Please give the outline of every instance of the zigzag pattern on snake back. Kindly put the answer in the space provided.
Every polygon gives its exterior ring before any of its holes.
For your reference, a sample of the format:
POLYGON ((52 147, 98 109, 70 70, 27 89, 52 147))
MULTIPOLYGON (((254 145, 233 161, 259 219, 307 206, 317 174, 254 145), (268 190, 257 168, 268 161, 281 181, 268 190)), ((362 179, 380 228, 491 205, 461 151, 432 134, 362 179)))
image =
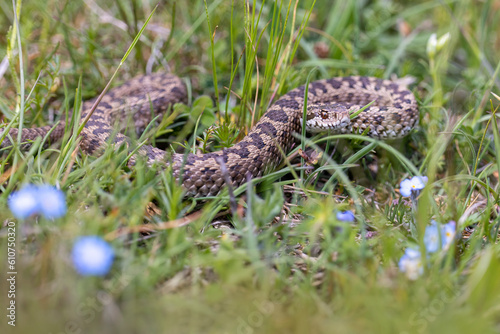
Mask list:
MULTIPOLYGON (((163 150, 150 146, 143 146, 137 151, 148 159, 148 163, 165 162, 166 156, 170 156, 174 176, 178 179, 182 176, 182 183, 188 197, 202 197, 217 195, 224 186, 225 182, 218 159, 223 160, 233 186, 239 186, 245 182, 248 173, 254 178, 264 175, 277 167, 283 159, 281 151, 288 152, 292 146, 295 139, 293 134, 300 131, 305 88, 301 86, 286 93, 273 104, 244 138, 234 146, 217 152, 202 154, 188 154, 185 160, 184 154, 176 153, 169 155, 163 150)), ((314 118, 327 121, 328 117, 338 118, 337 125, 341 123, 344 127, 334 130, 338 132, 352 132, 361 133, 367 129, 368 135, 377 138, 395 138, 404 136, 413 128, 418 119, 418 109, 414 95, 405 87, 391 81, 368 77, 339 77, 310 83, 308 94, 308 120, 314 118), (345 111, 358 110, 372 101, 376 101, 349 123, 345 111), (340 107, 342 116, 336 116, 334 111, 340 107)), ((126 119, 124 113, 131 114, 137 128, 144 128, 151 121, 151 106, 157 113, 165 112, 173 103, 186 102, 186 89, 181 79, 171 74, 158 73, 134 78, 124 84, 109 91, 104 97, 82 131, 81 146, 84 152, 90 154, 98 152, 110 140, 119 145, 123 143, 130 145, 127 137, 119 133, 115 135, 114 127, 118 120, 126 119)), ((45 136, 52 127, 24 129, 22 134, 23 142, 33 140, 39 136, 45 136)), ((50 135, 50 142, 56 142, 64 133, 64 124, 59 124, 50 135)), ((94 101, 90 100, 83 104, 82 120, 86 117, 94 101)), ((4 148, 12 145, 7 137, 0 146, 4 148)), ((13 138, 17 138, 17 129, 11 129, 9 135, 13 138)), ((134 164, 134 156, 129 163, 134 164)))

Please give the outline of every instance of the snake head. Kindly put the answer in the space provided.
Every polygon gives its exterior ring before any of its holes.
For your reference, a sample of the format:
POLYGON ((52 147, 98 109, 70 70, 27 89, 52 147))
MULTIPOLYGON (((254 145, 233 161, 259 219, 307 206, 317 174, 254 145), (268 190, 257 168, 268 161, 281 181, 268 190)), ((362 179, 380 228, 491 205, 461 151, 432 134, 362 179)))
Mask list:
POLYGON ((306 130, 311 133, 316 133, 330 131, 344 133, 350 131, 351 124, 348 109, 343 105, 335 103, 324 103, 320 104, 314 104, 308 105, 307 109, 306 130))

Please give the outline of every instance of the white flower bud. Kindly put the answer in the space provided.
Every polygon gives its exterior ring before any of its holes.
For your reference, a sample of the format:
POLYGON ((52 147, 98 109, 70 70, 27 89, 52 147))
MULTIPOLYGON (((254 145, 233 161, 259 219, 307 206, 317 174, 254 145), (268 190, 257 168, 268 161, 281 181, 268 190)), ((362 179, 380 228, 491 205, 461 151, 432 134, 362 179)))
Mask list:
POLYGON ((438 52, 445 46, 448 41, 450 37, 450 33, 448 31, 447 33, 443 35, 437 40, 436 51, 438 52))
POLYGON ((427 53, 429 57, 430 58, 434 58, 436 52, 437 38, 435 33, 433 33, 429 38, 427 44, 427 53))

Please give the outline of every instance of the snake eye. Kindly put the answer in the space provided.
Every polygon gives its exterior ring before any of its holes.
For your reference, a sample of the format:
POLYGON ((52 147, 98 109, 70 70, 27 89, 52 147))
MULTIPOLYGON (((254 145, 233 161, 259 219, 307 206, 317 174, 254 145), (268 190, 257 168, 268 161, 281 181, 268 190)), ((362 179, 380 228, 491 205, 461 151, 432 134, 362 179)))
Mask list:
POLYGON ((322 118, 323 119, 327 119, 328 117, 328 113, 327 111, 323 109, 324 110, 321 110, 320 114, 322 118))

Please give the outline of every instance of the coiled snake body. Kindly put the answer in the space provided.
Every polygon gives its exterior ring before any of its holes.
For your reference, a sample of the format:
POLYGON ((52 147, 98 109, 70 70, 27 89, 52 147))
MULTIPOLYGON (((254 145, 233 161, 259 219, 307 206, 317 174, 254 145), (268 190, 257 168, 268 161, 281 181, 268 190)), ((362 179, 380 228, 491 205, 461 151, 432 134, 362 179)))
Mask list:
MULTIPOLYGON (((244 139, 232 147, 217 152, 202 154, 183 154, 175 153, 170 156, 173 173, 177 179, 181 178, 187 197, 198 197, 218 195, 225 183, 221 167, 222 159, 233 187, 245 183, 248 172, 253 178, 261 176, 277 167, 283 159, 283 152, 288 152, 294 141, 294 133, 300 132, 305 88, 301 86, 288 92, 276 101, 261 118, 244 139)), ((339 77, 312 82, 309 87, 307 125, 314 131, 327 129, 343 133, 352 131, 360 133, 367 129, 368 135, 377 138, 395 138, 404 136, 412 129, 418 119, 417 103, 413 94, 406 88, 391 81, 368 77, 339 77), (354 119, 349 122, 349 112, 360 108, 373 101, 375 101, 354 119)), ((186 89, 181 79, 173 75, 162 73, 135 77, 124 84, 109 91, 104 97, 86 124, 81 134, 81 146, 84 152, 90 154, 97 152, 111 139, 116 144, 128 143, 128 138, 122 134, 116 134, 113 127, 118 119, 126 118, 123 113, 131 112, 135 125, 139 128, 144 128, 151 121, 151 108, 157 112, 162 112, 168 109, 172 104, 186 101, 186 89)), ((166 161, 166 151, 150 146, 142 146, 137 152, 145 156, 149 163, 166 161)), ((24 142, 46 135, 51 128, 48 126, 39 128, 23 129, 22 137, 24 142)), ((64 124, 59 124, 50 134, 50 142, 56 142, 64 133, 64 124)), ((82 119, 87 117, 94 100, 83 103, 82 119)), ((0 145, 1 149, 12 145, 8 137, 0 145)), ((17 138, 17 129, 11 129, 9 133, 11 138, 17 138)), ((136 157, 131 157, 132 165, 136 157)))

